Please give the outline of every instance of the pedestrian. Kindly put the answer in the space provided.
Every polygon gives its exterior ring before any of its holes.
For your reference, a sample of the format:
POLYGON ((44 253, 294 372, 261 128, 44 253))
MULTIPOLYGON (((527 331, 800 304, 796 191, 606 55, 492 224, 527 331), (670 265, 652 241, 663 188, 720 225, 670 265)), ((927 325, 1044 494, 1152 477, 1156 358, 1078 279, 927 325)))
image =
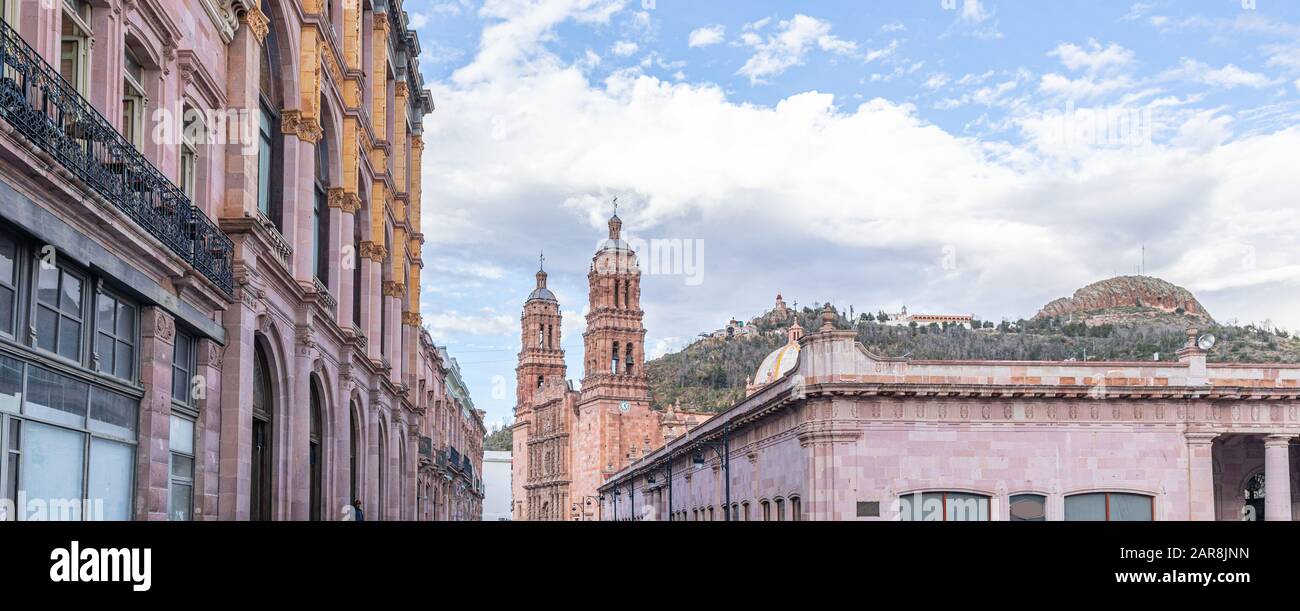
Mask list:
POLYGON ((354 521, 359 522, 364 522, 364 514, 361 503, 360 499, 354 499, 352 504, 354 515, 354 521))

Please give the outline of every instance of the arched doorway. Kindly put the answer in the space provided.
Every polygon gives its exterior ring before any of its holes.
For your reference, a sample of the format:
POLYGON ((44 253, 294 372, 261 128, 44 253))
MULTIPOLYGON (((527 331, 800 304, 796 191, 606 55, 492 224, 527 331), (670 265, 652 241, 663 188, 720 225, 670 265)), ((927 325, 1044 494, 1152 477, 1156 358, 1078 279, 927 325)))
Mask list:
POLYGON ((250 494, 249 519, 255 521, 272 519, 271 504, 272 482, 272 429, 273 399, 269 363, 264 349, 259 343, 255 348, 254 368, 253 372, 252 441, 250 464, 250 494))
POLYGON ((310 520, 319 521, 322 516, 322 416, 321 396, 316 383, 313 379, 309 384, 310 404, 309 466, 310 472, 310 520))
POLYGON ((1243 495, 1244 497, 1243 520, 1262 522, 1266 520, 1265 507, 1265 474, 1262 470, 1257 472, 1247 479, 1244 485, 1243 495))

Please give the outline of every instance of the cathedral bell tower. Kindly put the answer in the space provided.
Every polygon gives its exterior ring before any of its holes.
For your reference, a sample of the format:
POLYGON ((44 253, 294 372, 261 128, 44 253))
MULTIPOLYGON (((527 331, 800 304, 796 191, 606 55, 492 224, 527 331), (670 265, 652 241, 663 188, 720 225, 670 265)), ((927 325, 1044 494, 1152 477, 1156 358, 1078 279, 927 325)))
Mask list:
POLYGON ((640 305, 641 277, 636 254, 621 236, 622 224, 616 209, 608 224, 608 237, 600 246, 593 259, 589 272, 589 307, 584 335, 584 373, 580 400, 577 406, 581 424, 579 450, 575 452, 575 496, 595 493, 595 488, 609 475, 644 453, 646 447, 658 447, 662 442, 657 413, 651 409, 645 366, 643 312, 640 305), (583 464, 576 464, 580 456, 583 464))
POLYGON ((539 397, 541 389, 548 384, 564 384, 566 372, 564 352, 561 348, 561 319, 560 306, 555 296, 547 287, 547 274, 544 269, 544 256, 536 276, 536 287, 526 300, 521 318, 521 351, 518 356, 516 417, 520 416, 520 410, 532 405, 539 397))

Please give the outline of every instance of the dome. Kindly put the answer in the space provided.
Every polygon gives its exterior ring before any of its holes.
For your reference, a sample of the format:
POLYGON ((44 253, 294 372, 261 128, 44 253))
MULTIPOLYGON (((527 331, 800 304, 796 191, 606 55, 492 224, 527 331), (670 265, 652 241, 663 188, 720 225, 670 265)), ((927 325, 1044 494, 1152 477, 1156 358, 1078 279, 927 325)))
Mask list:
POLYGON ((538 300, 551 301, 557 301, 556 296, 547 288, 543 287, 539 287, 532 292, 528 297, 528 301, 538 300))
POLYGON ((625 241, 619 238, 612 238, 604 241, 599 252, 614 251, 630 251, 632 250, 629 244, 625 241))
POLYGON ((754 386, 764 386, 776 381, 784 375, 794 369, 797 363, 800 350, 799 342, 790 342, 769 354, 763 361, 756 373, 753 382, 754 386))
POLYGON ((768 355, 762 362, 751 383, 747 385, 747 392, 751 394, 761 388, 776 381, 794 369, 798 361, 800 350, 800 340, 803 336, 804 329, 796 322, 787 330, 788 342, 768 355))

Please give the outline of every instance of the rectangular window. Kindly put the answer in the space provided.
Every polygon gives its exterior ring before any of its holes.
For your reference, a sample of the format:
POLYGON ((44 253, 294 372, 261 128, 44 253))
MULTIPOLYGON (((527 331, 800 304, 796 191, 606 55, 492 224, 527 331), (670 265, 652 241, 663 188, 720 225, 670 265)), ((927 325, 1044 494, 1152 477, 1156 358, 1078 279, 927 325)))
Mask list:
POLYGON ((27 387, 28 395, 24 411, 27 415, 71 427, 84 428, 86 420, 89 390, 89 386, 74 379, 37 366, 29 366, 27 387))
POLYGON ((38 265, 35 314, 36 347, 77 362, 81 362, 83 317, 82 311, 84 279, 56 265, 51 265, 41 261, 38 265))
POLYGON ((198 144, 201 140, 205 129, 198 110, 188 105, 184 105, 182 117, 181 147, 179 165, 180 186, 189 199, 197 204, 198 144))
POLYGON ((130 382, 134 381, 136 353, 135 349, 136 321, 136 308, 107 293, 100 293, 97 297, 96 338, 95 346, 98 370, 130 382))
POLYGON ((1046 521, 1045 507, 1046 503, 1046 497, 1036 494, 1019 494, 1009 496, 1009 505, 1010 521, 1046 521))
POLYGON ((195 370, 194 353, 194 339, 187 334, 177 331, 173 352, 172 375, 172 385, 171 394, 173 401, 183 405, 193 405, 193 400, 191 389, 195 370))
MULTIPOLYGON (((21 421, 13 418, 6 420, 0 417, 0 422, 7 422, 7 426, 0 430, 0 435, 4 436, 5 459, 3 477, 3 497, 9 501, 8 507, 14 507, 18 497, 19 481, 19 466, 22 460, 21 449, 21 421)), ((18 518, 13 512, 0 517, 4 521, 14 521, 18 518)))
POLYGON ((0 333, 11 337, 14 335, 18 279, 17 253, 17 244, 10 236, 0 234, 0 333))
POLYGON ((122 120, 121 133, 128 141, 138 147, 142 146, 144 127, 144 113, 146 93, 142 84, 144 80, 144 72, 142 64, 137 60, 131 49, 127 48, 124 52, 124 69, 123 80, 124 84, 122 106, 122 120))
MULTIPOLYGON (((29 501, 38 500, 42 502, 49 513, 45 517, 50 520, 65 521, 82 519, 81 507, 83 498, 82 494, 85 459, 85 435, 65 429, 29 421, 25 423, 21 469, 23 485, 21 489, 29 501)), ((27 508, 20 508, 21 514, 27 508)))
POLYGON ((323 215, 328 214, 327 193, 318 186, 315 192, 315 198, 313 210, 313 229, 312 238, 313 242, 312 263, 315 277, 323 283, 328 284, 327 266, 328 256, 325 251, 329 243, 324 234, 327 222, 323 215))
POLYGON ((88 96, 89 84, 90 42, 92 32, 89 26, 91 7, 83 0, 65 0, 62 15, 59 66, 60 74, 76 91, 84 96, 88 96))
POLYGON ((170 422, 170 478, 168 515, 170 520, 179 521, 193 520, 193 507, 195 424, 193 420, 173 415, 170 422))
POLYGON ((126 444, 98 438, 91 438, 87 499, 90 503, 88 519, 122 521, 131 519, 131 505, 133 482, 134 446, 126 444))
POLYGON ((23 394, 23 363, 15 359, 0 355, 0 411, 15 414, 19 413, 23 394))
POLYGON ((271 206, 271 188, 273 145, 273 118, 270 112, 266 107, 262 105, 260 114, 259 127, 258 187, 258 209, 261 214, 269 219, 272 217, 271 206))

